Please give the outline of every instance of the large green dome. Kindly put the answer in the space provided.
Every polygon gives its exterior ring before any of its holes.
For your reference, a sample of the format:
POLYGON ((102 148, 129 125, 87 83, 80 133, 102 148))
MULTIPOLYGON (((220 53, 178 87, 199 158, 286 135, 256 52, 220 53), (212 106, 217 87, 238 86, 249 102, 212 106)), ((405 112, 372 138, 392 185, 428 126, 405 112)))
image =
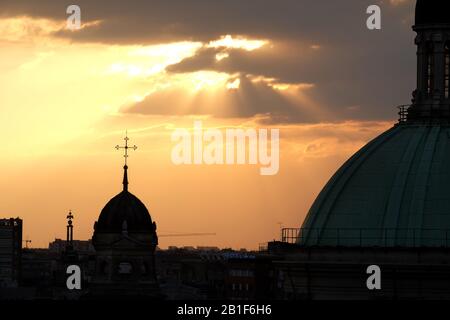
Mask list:
POLYGON ((299 237, 299 244, 310 246, 316 245, 333 246, 442 246, 450 243, 450 217, 450 126, 437 124, 433 125, 419 124, 399 124, 374 139, 349 159, 336 173, 326 185, 313 204, 303 224, 299 237))

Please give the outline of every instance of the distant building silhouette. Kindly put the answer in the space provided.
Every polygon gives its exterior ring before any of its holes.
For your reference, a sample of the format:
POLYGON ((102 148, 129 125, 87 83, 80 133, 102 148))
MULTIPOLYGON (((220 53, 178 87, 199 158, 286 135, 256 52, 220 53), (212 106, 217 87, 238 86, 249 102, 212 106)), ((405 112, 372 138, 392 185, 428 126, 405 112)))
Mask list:
MULTIPOLYGON (((79 253, 95 252, 91 240, 73 240, 72 242, 73 250, 79 253)), ((66 251, 67 243, 67 241, 62 239, 55 239, 55 240, 49 243, 48 250, 55 253, 62 254, 66 251)))
POLYGON ((18 218, 12 218, 8 219, 0 219, 0 287, 17 287, 19 284, 21 276, 21 265, 22 243, 22 220, 18 218))

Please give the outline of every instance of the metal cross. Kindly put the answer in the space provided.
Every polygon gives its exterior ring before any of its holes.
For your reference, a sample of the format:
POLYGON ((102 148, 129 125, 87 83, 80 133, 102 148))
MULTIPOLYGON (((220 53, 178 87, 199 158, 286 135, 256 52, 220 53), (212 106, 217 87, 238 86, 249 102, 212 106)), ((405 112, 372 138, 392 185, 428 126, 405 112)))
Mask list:
POLYGON ((125 141, 125 146, 122 146, 116 145, 115 149, 116 148, 117 150, 122 149, 124 149, 125 167, 127 165, 128 151, 128 149, 136 150, 137 148, 137 146, 136 145, 130 146, 128 146, 128 141, 129 139, 126 131, 126 135, 124 139, 125 141))

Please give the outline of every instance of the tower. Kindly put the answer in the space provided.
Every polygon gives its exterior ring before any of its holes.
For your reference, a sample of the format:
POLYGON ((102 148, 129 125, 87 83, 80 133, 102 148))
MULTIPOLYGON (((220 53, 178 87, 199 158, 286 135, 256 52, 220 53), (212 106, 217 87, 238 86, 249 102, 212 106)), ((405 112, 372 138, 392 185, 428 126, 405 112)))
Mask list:
POLYGON ((66 246, 66 250, 72 250, 73 248, 73 218, 74 218, 71 211, 69 211, 69 212, 66 218, 67 218, 68 223, 66 229, 67 227, 66 246))
POLYGON ((66 217, 67 221, 66 232, 66 242, 65 249, 63 253, 62 257, 64 264, 68 265, 69 264, 78 263, 79 258, 77 252, 74 247, 73 240, 73 228, 74 230, 73 221, 74 217, 71 210, 70 210, 66 217))
POLYGON ((127 161, 129 149, 136 150, 136 146, 128 147, 128 138, 126 135, 124 147, 116 146, 116 149, 124 149, 124 156, 125 160, 123 178, 123 190, 106 204, 94 226, 94 232, 92 240, 96 252, 95 263, 95 272, 90 287, 90 295, 94 297, 142 297, 159 298, 159 291, 155 271, 155 262, 154 254, 158 241, 156 230, 156 223, 152 219, 145 205, 135 196, 128 191, 128 168, 127 161))
POLYGON ((412 106, 408 109, 408 120, 411 122, 450 122, 450 98, 449 94, 450 76, 450 17, 447 0, 418 0, 416 7, 416 17, 413 29, 417 34, 415 41, 417 48, 417 88, 413 94, 412 106))

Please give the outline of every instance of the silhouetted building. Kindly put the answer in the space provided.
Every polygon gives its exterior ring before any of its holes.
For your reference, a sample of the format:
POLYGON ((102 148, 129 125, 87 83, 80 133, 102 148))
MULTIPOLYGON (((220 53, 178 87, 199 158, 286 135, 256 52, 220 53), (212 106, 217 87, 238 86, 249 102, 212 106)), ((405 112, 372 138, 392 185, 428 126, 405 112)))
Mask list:
POLYGON ((218 250, 214 248, 209 251, 198 249, 173 248, 168 250, 160 250, 156 251, 158 277, 162 293, 170 300, 214 300, 218 299, 241 300, 258 300, 269 299, 276 296, 274 287, 275 283, 272 261, 273 257, 265 253, 252 252, 244 253, 227 249, 218 250))
POLYGON ((20 281, 21 269, 22 238, 22 220, 18 218, 12 218, 10 219, 0 219, 0 287, 17 287, 20 281))
MULTIPOLYGON (((72 242, 73 250, 79 253, 87 253, 89 252, 94 253, 95 251, 91 240, 73 240, 72 242)), ((53 252, 55 252, 61 254, 66 250, 67 242, 66 240, 60 239, 56 239, 50 243, 48 249, 53 252)))
POLYGON ((128 138, 125 137, 125 161, 123 183, 123 190, 106 204, 94 226, 94 231, 92 242, 95 249, 95 270, 89 288, 89 295, 93 297, 97 296, 138 297, 160 297, 159 290, 156 278, 154 253, 158 242, 156 230, 156 224, 152 219, 145 205, 135 196, 128 191, 128 180, 127 171, 128 167, 126 161, 128 148, 128 138))
POLYGON ((172 248, 168 250, 156 250, 157 264, 157 273, 161 291, 168 300, 176 300, 185 299, 194 300, 217 299, 223 296, 224 270, 221 262, 220 254, 216 251, 206 251, 193 248, 172 248))
POLYGON ((73 219, 74 217, 70 211, 67 217, 68 221, 67 228, 67 236, 66 240, 57 239, 49 244, 49 249, 24 249, 23 256, 23 274, 22 289, 33 289, 20 292, 21 296, 27 298, 53 299, 57 300, 64 299, 79 299, 88 292, 88 284, 94 269, 94 250, 91 241, 85 241, 73 240, 73 219), (81 290, 68 290, 66 282, 68 276, 67 269, 71 265, 79 265, 81 272, 81 290))
POLYGON ((47 249, 24 249, 22 257, 22 281, 21 286, 30 289, 28 299, 39 298, 53 299, 53 290, 56 285, 56 278, 58 275, 58 262, 60 259, 60 253, 52 252, 47 249))
POLYGON ((433 0, 419 0, 416 5, 415 42, 417 46, 417 88, 414 92, 411 106, 401 106, 399 123, 370 142, 348 160, 334 175, 319 194, 292 244, 282 243, 272 243, 269 248, 272 252, 285 253, 283 261, 277 262, 278 280, 283 289, 283 298, 302 299, 375 299, 420 298, 425 299, 450 298, 450 170, 448 164, 450 160, 450 107, 449 86, 450 64, 450 16, 447 1, 433 0), (382 289, 370 291, 366 285, 368 265, 378 265, 382 271, 382 289))
POLYGON ((226 261, 225 289, 226 287, 224 298, 232 300, 258 300, 271 299, 275 298, 275 287, 274 272, 272 262, 273 257, 268 255, 260 254, 251 254, 249 255, 237 256, 226 261))

